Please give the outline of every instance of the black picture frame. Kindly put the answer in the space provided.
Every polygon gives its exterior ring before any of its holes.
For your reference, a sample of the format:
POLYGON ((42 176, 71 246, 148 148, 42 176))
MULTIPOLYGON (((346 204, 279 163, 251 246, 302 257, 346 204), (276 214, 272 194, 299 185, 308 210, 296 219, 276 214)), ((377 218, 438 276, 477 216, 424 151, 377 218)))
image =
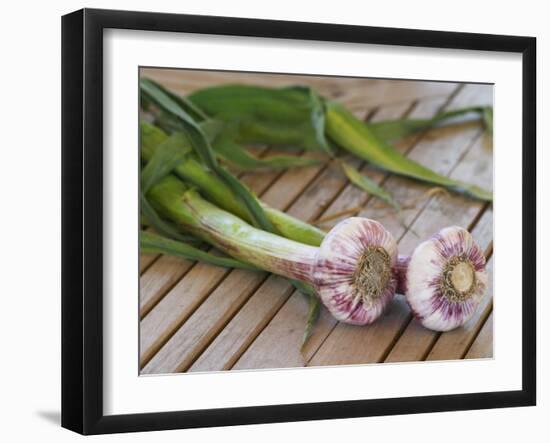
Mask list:
POLYGON ((402 29, 173 14, 85 9, 63 16, 62 21, 62 426, 83 434, 94 434, 339 418, 524 406, 536 405, 536 95, 536 38, 526 37, 402 29), (507 52, 521 54, 523 68, 522 127, 523 239, 522 325, 522 390, 397 398, 183 411, 106 416, 103 412, 102 338, 103 232, 102 190, 103 160, 102 138, 103 134, 103 31, 107 28, 292 39, 507 52))

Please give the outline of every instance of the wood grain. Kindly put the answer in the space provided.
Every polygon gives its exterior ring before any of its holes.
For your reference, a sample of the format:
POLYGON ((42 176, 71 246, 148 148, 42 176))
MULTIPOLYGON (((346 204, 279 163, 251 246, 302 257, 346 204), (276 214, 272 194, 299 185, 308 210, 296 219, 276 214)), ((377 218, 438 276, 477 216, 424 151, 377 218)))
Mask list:
POLYGON ((465 357, 467 359, 493 358, 493 314, 491 313, 485 322, 482 328, 472 344, 465 357))
POLYGON ((282 277, 274 276, 266 280, 263 284, 225 327, 190 368, 189 371, 213 371, 230 369, 239 357, 261 331, 289 297, 294 288, 282 277))
POLYGON ((159 257, 158 254, 142 253, 144 254, 140 254, 140 275, 159 257))
POLYGON ((262 272, 238 270, 231 273, 206 299, 158 352, 155 356, 143 369, 143 373, 178 372, 186 369, 202 350, 225 325, 246 301, 252 292, 259 286, 267 275, 262 272))

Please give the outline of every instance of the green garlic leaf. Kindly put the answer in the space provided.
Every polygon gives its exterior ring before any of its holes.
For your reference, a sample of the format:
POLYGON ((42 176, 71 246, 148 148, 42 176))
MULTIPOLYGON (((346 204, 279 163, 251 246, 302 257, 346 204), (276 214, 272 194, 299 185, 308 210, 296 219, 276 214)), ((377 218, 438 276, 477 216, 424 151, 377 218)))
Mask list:
POLYGON ((246 206, 254 223, 261 228, 271 232, 275 231, 274 227, 266 215, 257 199, 247 187, 221 166, 217 162, 215 153, 200 127, 186 111, 179 101, 170 94, 165 91, 162 87, 151 80, 147 79, 141 79, 140 84, 141 92, 145 97, 177 120, 188 137, 194 149, 205 165, 214 171, 243 202, 246 206))
POLYGON ((158 253, 170 255, 190 260, 202 262, 224 267, 254 270, 258 269, 253 266, 235 259, 214 255, 204 251, 184 242, 176 241, 145 231, 140 231, 140 251, 146 253, 158 253))

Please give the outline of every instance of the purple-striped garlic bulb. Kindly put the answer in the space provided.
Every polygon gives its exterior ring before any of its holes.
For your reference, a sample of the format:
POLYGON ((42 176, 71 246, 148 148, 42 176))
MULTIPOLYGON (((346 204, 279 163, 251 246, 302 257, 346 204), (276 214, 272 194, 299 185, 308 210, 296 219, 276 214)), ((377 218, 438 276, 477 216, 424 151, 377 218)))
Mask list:
POLYGON ((381 315, 394 297, 397 284, 397 280, 393 270, 396 264, 397 254, 397 245, 395 239, 379 222, 365 218, 353 217, 340 222, 327 234, 317 253, 313 274, 313 284, 321 300, 334 317, 340 321, 352 324, 363 325, 371 323, 381 315))
POLYGON ((186 188, 175 178, 167 177, 150 189, 149 194, 161 214, 185 230, 208 242, 229 255, 267 271, 312 285, 323 303, 339 321, 361 325, 370 323, 380 316, 395 294, 397 280, 393 271, 397 258, 397 246, 393 237, 380 223, 366 218, 352 217, 337 224, 326 236, 318 247, 301 243, 255 228, 241 219, 211 204, 194 191, 186 188))
POLYGON ((404 293, 411 310, 424 327, 437 331, 447 331, 462 326, 474 313, 487 290, 488 276, 485 266, 485 255, 468 231, 460 227, 453 226, 444 228, 431 238, 417 246, 410 257, 399 257, 396 268, 399 279, 398 292, 404 293))

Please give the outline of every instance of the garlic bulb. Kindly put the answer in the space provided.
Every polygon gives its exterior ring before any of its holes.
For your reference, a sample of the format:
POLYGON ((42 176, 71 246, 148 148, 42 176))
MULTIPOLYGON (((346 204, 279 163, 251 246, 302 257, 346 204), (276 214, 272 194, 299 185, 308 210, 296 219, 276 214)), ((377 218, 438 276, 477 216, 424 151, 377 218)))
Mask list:
POLYGON ((397 274, 401 274, 400 290, 404 292, 408 303, 414 314, 425 327, 438 331, 447 331, 463 325, 475 312, 487 289, 488 277, 485 267, 485 256, 468 231, 462 228, 454 226, 443 229, 430 239, 420 244, 414 251, 409 260, 400 256, 397 274))
POLYGON ((394 296, 397 282, 393 269, 397 258, 397 245, 395 239, 380 223, 366 218, 353 217, 340 222, 327 234, 318 251, 313 272, 313 284, 322 302, 336 319, 348 323, 362 325, 371 323, 382 314, 394 296))
POLYGON ((255 228, 239 218, 211 204, 170 175, 153 186, 149 192, 149 197, 159 213, 185 230, 208 242, 229 255, 264 270, 312 285, 323 303, 338 321, 355 324, 368 324, 380 316, 395 294, 397 280, 393 272, 397 257, 397 245, 390 233, 378 222, 364 218, 356 217, 349 218, 336 225, 325 237, 319 248, 304 244, 255 228))

